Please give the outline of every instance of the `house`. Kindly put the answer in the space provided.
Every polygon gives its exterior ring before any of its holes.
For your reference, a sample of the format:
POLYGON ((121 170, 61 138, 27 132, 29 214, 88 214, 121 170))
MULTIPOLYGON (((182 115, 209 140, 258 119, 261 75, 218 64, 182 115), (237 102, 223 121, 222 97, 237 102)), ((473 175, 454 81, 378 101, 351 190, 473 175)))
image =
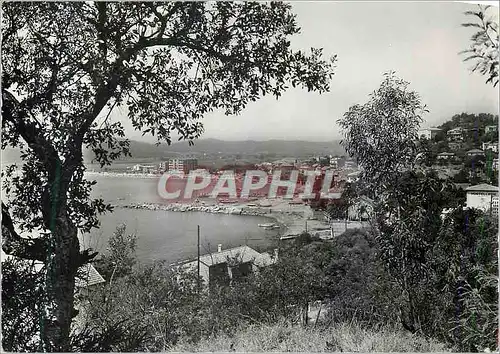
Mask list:
POLYGON ((486 212, 490 212, 497 217, 498 213, 498 190, 500 189, 496 186, 485 184, 481 184, 473 186, 466 188, 467 207, 475 208, 480 209, 486 212))
POLYGON ((462 127, 458 127, 447 131, 447 137, 452 141, 463 141, 464 130, 462 127))
POLYGON ((454 158, 455 156, 455 154, 453 153, 447 152, 443 152, 437 155, 437 157, 438 160, 450 160, 454 158))
POLYGON ((356 168, 357 166, 356 162, 354 160, 350 159, 349 159, 345 161, 344 166, 345 169, 349 169, 356 168))
MULTIPOLYGON (((88 263, 78 268, 77 272, 77 276, 75 278, 75 288, 78 289, 88 288, 101 283, 105 282, 104 278, 100 274, 91 263, 88 263)), ((44 267, 44 263, 40 261, 34 261, 33 263, 35 272, 39 271, 44 267)), ((0 257, 2 261, 9 259, 16 259, 16 257, 8 254, 6 254, 2 249, 0 257)))
POLYGON ((145 165, 137 164, 132 167, 132 170, 135 172, 147 173, 151 173, 156 170, 156 166, 152 165, 145 165))
POLYGON ((168 171, 182 172, 186 174, 193 170, 197 169, 198 165, 198 160, 193 158, 187 158, 185 159, 170 159, 168 162, 168 171))
POLYGON ((486 143, 482 143, 482 148, 484 151, 491 150, 493 152, 498 153, 498 143, 492 142, 484 142, 486 143))
POLYGON ((483 150, 477 149, 472 149, 466 152, 467 156, 471 157, 476 156, 483 156, 485 155, 483 150))
MULTIPOLYGON (((244 276, 257 271, 261 268, 275 263, 277 259, 277 248, 272 256, 267 253, 260 253, 247 246, 242 246, 225 250, 222 250, 222 245, 219 243, 217 252, 204 255, 199 258, 199 275, 204 282, 209 285, 214 282, 219 282, 229 284, 231 280, 244 276)), ((198 260, 194 260, 182 264, 181 267, 186 270, 196 272, 198 268, 198 260)))
POLYGON ((361 196, 355 200, 353 204, 349 207, 348 212, 348 218, 351 220, 366 220, 370 219, 371 215, 373 214, 374 208, 374 201, 366 196, 361 196))
POLYGON ((491 132, 495 132, 498 131, 498 126, 496 125, 488 125, 490 126, 485 126, 485 134, 487 134, 491 132))
POLYGON ((434 127, 432 127, 428 128, 419 130, 418 134, 419 138, 424 138, 428 140, 434 139, 435 137, 442 129, 434 127))
POLYGON ((452 142, 448 142, 448 146, 450 149, 451 150, 456 151, 462 148, 463 143, 460 141, 450 141, 452 142))
POLYGON ((164 172, 168 169, 168 163, 167 161, 164 161, 160 162, 160 163, 158 167, 159 171, 164 172))
POLYGON ((340 158, 336 157, 331 157, 330 160, 330 167, 335 168, 335 169, 339 168, 339 162, 340 158))

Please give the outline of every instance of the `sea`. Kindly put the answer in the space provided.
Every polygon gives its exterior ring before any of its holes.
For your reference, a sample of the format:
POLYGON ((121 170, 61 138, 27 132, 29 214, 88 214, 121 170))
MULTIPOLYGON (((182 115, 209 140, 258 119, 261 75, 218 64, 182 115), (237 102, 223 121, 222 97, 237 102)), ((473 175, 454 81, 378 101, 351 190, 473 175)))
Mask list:
POLYGON ((200 231, 200 254, 204 254, 216 251, 219 243, 225 249, 245 245, 261 251, 274 247, 278 239, 278 231, 261 229, 257 224, 272 222, 270 218, 255 216, 219 214, 199 212, 180 212, 170 211, 122 208, 122 206, 141 203, 168 203, 159 197, 157 190, 159 177, 142 177, 121 175, 90 173, 86 178, 97 182, 93 190, 93 197, 102 199, 106 202, 115 205, 114 211, 100 216, 101 226, 90 233, 80 235, 80 242, 86 247, 90 247, 99 252, 106 252, 109 238, 120 224, 126 224, 126 234, 137 234, 136 255, 141 262, 149 262, 157 260, 164 260, 171 263, 196 258, 197 250, 198 226, 200 231))

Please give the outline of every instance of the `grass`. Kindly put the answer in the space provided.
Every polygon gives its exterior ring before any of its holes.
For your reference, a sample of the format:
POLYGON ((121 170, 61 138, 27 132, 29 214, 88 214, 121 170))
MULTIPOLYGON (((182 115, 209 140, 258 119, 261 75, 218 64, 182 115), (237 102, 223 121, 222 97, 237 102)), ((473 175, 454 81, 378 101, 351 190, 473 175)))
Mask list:
POLYGON ((291 351, 296 352, 389 352, 441 352, 450 350, 444 345, 437 342, 413 335, 406 331, 389 329, 371 330, 363 328, 355 324, 341 324, 326 328, 307 328, 282 323, 270 326, 262 325, 253 325, 239 331, 232 337, 224 335, 204 340, 194 344, 186 343, 180 343, 169 350, 177 352, 187 351, 194 352, 227 352, 231 351, 242 352, 291 351))

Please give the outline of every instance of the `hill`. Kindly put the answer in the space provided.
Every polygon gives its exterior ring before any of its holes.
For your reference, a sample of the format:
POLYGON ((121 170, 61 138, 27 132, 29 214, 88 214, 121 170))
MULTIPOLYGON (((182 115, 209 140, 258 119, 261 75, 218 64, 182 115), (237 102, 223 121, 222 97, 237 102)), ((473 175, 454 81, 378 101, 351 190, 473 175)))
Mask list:
MULTIPOLYGON (((130 141, 130 149, 132 157, 123 160, 132 159, 151 159, 158 160, 176 156, 191 155, 238 155, 244 156, 255 155, 266 155, 276 157, 294 157, 303 158, 318 155, 346 155, 339 141, 323 142, 318 142, 295 140, 277 140, 257 141, 253 140, 241 141, 226 141, 214 139, 197 140, 191 147, 186 141, 175 143, 169 146, 165 144, 158 145, 135 141, 130 141)), ((92 153, 88 150, 85 155, 87 161, 92 158, 92 153)))
POLYGON ((498 125, 498 115, 489 114, 487 113, 474 114, 464 113, 460 113, 462 114, 457 114, 452 117, 451 120, 445 122, 437 128, 443 129, 445 133, 450 130, 459 127, 466 129, 477 129, 480 133, 480 131, 484 131, 484 126, 494 125, 498 125))

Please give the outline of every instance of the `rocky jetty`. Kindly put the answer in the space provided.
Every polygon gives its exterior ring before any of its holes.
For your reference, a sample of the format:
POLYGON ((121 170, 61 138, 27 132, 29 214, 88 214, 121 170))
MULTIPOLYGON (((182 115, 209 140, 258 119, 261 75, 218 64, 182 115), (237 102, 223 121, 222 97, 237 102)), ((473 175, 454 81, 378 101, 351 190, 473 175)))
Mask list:
POLYGON ((147 203, 140 204, 133 204, 121 206, 124 208, 135 209, 160 210, 166 211, 185 212, 196 212, 217 213, 222 214, 245 215, 262 216, 266 215, 266 212, 258 210, 237 206, 223 205, 202 205, 184 204, 178 203, 163 205, 159 204, 147 203))

